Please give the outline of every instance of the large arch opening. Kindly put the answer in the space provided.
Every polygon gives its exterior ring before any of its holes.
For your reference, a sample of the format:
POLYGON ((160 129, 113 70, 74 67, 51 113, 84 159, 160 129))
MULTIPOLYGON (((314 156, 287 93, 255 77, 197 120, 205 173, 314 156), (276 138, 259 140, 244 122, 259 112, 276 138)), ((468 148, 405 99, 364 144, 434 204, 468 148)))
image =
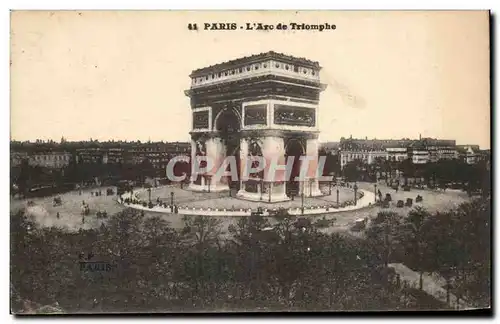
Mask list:
POLYGON ((305 154, 305 150, 303 145, 299 139, 289 139, 286 144, 285 150, 286 162, 288 159, 293 157, 293 161, 292 168, 289 179, 286 186, 286 194, 288 197, 297 196, 300 194, 300 181, 294 179, 299 176, 300 172, 301 164, 300 157, 305 154))
MULTIPOLYGON (((205 157, 206 155, 206 143, 202 140, 196 142, 196 150, 195 155, 197 160, 200 157, 205 157)), ((202 185, 202 181, 203 175, 199 174, 196 174, 196 178, 194 182, 194 184, 198 185, 202 185)), ((199 163, 199 167, 201 168, 205 168, 206 166, 206 161, 202 159, 199 163)), ((192 161, 192 163, 196 163, 198 162, 192 161)))
MULTIPOLYGON (((248 175, 248 179, 245 184, 245 191, 253 193, 259 193, 259 187, 261 192, 264 190, 263 185, 264 174, 264 170, 250 173, 248 175)), ((248 159, 247 163, 249 163, 249 167, 253 169, 257 169, 261 160, 263 157, 261 146, 255 141, 251 141, 248 146, 248 159)))
MULTIPOLYGON (((241 120, 237 112, 233 109, 225 109, 216 117, 215 124, 215 129, 218 133, 225 147, 225 157, 233 156, 236 162, 236 170, 237 178, 228 177, 227 182, 230 190, 238 191, 240 187, 240 181, 239 183, 240 175, 240 142, 241 120)), ((226 171, 230 172, 231 175, 235 172, 231 168, 231 164, 228 164, 226 171)))

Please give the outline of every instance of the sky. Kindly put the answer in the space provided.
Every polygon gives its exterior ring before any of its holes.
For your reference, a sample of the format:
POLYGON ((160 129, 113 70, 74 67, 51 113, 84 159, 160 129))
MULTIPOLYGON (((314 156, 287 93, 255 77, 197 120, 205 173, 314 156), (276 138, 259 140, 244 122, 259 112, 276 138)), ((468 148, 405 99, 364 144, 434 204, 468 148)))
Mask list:
POLYGON ((191 124, 191 111, 188 97, 183 93, 192 84, 189 75, 192 70, 229 60, 271 50, 316 61, 322 66, 321 81, 328 86, 320 96, 319 113, 320 141, 338 141, 342 137, 390 139, 428 137, 457 140, 457 144, 476 144, 490 149, 489 17, 486 11, 426 12, 314 11, 194 12, 172 11, 42 11, 32 12, 14 11, 11 15, 11 140, 53 139, 57 141, 63 136, 68 140, 97 140, 188 141, 191 124), (188 23, 202 24, 233 21, 238 24, 261 22, 275 25, 279 23, 336 24, 336 30, 306 31, 188 30, 188 23))

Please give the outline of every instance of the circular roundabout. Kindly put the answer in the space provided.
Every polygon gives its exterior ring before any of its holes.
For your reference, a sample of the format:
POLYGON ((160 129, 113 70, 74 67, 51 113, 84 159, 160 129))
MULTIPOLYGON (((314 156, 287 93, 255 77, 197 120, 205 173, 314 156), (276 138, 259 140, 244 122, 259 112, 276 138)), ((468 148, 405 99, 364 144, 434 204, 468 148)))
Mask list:
POLYGON ((176 186, 165 186, 154 188, 139 188, 121 195, 120 203, 130 208, 169 214, 213 216, 249 216, 254 212, 261 211, 263 216, 269 216, 279 210, 286 209, 290 215, 315 215, 361 209, 372 205, 376 199, 374 193, 368 190, 356 190, 351 187, 332 187, 331 192, 329 186, 322 186, 321 190, 325 195, 313 197, 304 197, 298 196, 291 200, 283 202, 270 203, 263 201, 252 201, 244 200, 231 196, 229 192, 196 192, 176 186))

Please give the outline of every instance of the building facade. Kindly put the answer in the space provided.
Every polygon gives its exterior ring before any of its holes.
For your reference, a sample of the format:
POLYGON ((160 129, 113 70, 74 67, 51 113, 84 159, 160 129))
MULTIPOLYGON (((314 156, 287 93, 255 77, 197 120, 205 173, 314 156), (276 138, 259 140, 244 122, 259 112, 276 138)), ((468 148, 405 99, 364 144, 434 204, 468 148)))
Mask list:
POLYGON ((68 152, 38 152, 28 156, 28 161, 30 165, 53 169, 61 169, 69 165, 70 161, 72 157, 72 154, 68 152))
POLYGON ((458 155, 459 159, 463 161, 467 164, 474 164, 478 162, 480 158, 480 149, 478 145, 459 145, 458 147, 457 145, 458 155))
POLYGON ((458 157, 456 146, 454 140, 446 140, 427 138, 420 138, 416 140, 408 139, 395 140, 361 139, 355 139, 351 138, 342 138, 340 143, 341 167, 343 168, 346 164, 355 160, 360 160, 365 163, 369 164, 373 164, 377 159, 388 160, 392 162, 401 162, 409 158, 415 164, 425 164, 431 162, 436 162, 442 159, 454 159, 458 157))

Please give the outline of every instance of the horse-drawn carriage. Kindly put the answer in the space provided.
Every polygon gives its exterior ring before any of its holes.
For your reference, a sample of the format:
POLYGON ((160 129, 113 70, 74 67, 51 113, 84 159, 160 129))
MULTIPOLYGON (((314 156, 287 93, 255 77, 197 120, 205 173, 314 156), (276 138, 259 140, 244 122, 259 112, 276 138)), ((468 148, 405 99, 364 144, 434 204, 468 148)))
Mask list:
POLYGON ((88 205, 84 202, 83 201, 81 208, 81 212, 82 216, 86 216, 90 214, 90 209, 88 205))
POLYGON ((106 211, 100 212, 102 211, 98 211, 96 214, 96 217, 99 219, 103 218, 107 218, 107 216, 108 216, 106 211))
POLYGON ((56 197, 54 197, 53 200, 53 205, 54 207, 59 206, 63 205, 62 204, 62 200, 60 196, 56 197))
POLYGON ((407 207, 412 207, 413 203, 413 199, 411 198, 407 198, 405 205, 407 207))
POLYGON ((368 218, 360 218, 356 220, 354 224, 351 228, 351 231, 358 232, 363 230, 366 229, 366 226, 368 222, 368 218))

